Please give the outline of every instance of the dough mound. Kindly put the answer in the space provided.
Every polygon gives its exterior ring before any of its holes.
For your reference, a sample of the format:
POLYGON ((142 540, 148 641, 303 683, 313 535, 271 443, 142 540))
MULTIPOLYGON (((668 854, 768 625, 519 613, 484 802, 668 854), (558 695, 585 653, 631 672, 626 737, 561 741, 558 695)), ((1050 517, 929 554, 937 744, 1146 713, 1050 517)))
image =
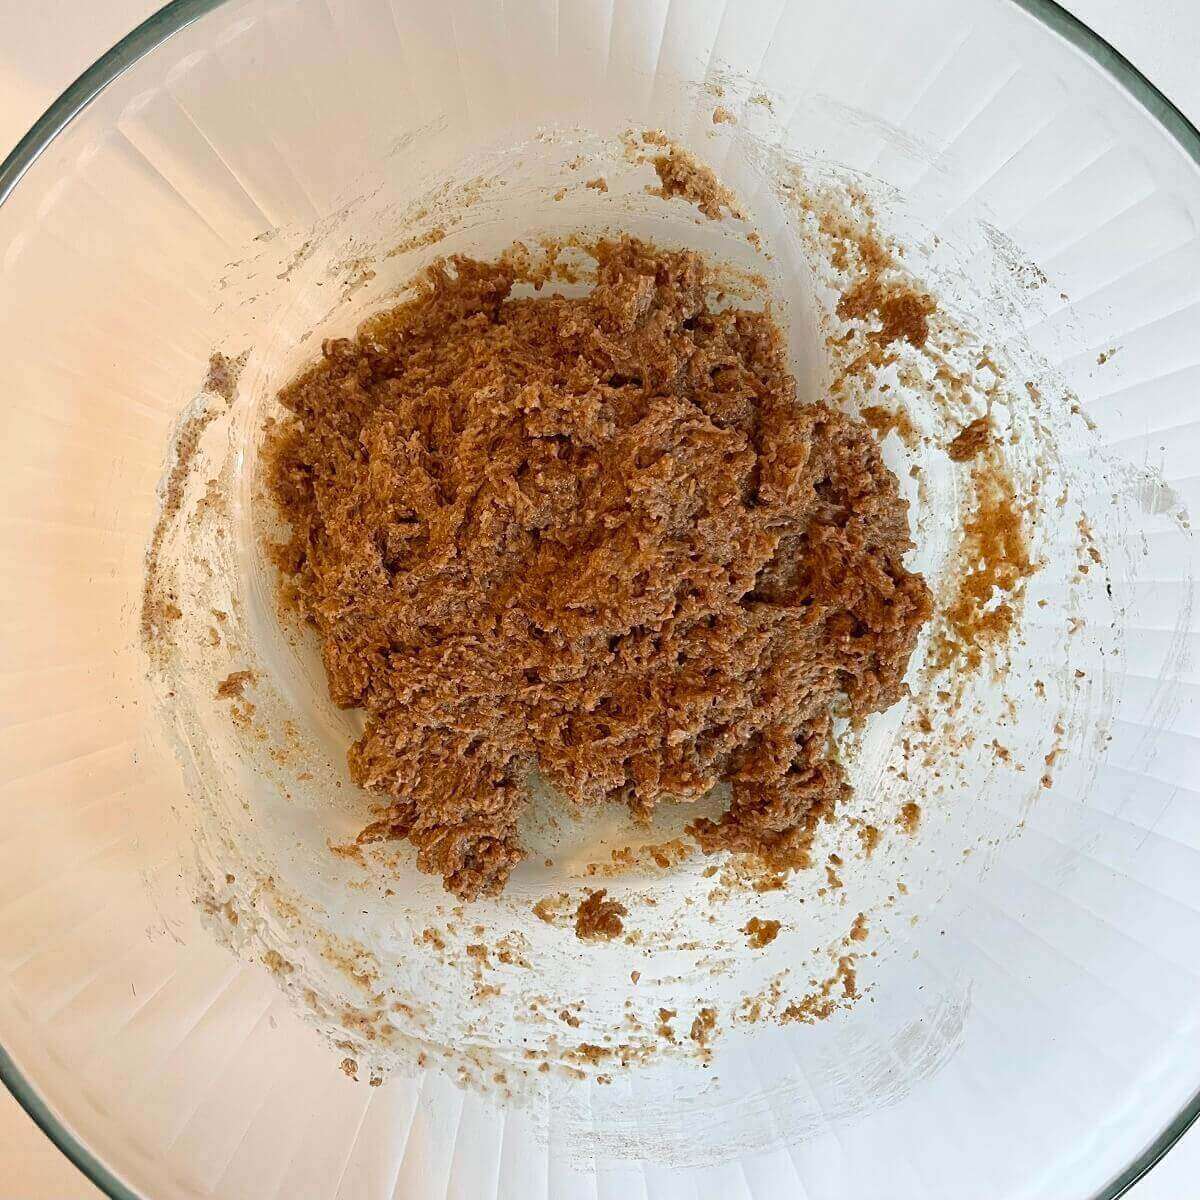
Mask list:
POLYGON ((268 488, 293 537, 275 551, 288 595, 319 632, 331 698, 366 711, 366 730, 348 752, 352 778, 385 802, 358 840, 409 839, 420 866, 462 899, 498 894, 524 853, 517 832, 532 771, 579 805, 619 801, 642 819, 661 801, 692 802, 723 781, 732 787, 728 811, 690 827, 703 850, 751 852, 777 868, 804 865, 814 830, 848 790, 830 738, 833 711, 857 721, 892 704, 931 601, 924 581, 902 564, 910 545, 906 506, 867 426, 821 403, 799 403, 780 332, 769 313, 714 306, 704 259, 625 238, 597 244, 597 281, 589 296, 513 298, 514 266, 455 257, 429 268, 414 299, 364 324, 356 338, 326 341, 322 361, 280 393, 289 416, 268 435, 268 488))

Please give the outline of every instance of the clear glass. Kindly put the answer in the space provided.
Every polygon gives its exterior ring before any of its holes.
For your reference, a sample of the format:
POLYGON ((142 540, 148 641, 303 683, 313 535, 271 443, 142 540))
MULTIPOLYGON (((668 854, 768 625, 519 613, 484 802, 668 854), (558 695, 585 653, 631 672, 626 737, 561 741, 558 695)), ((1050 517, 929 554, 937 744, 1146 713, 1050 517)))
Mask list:
MULTIPOLYGON (((0 1067, 7 1083, 53 1137, 113 1197, 545 1197, 1081 1198, 1118 1196, 1194 1119, 1200 1082, 1200 741, 1196 553, 1186 514, 1200 499, 1193 387, 1200 378, 1200 178, 1197 133, 1116 55, 1051 4, 958 0, 818 6, 794 0, 528 0, 390 0, 187 0, 167 7, 79 81, 21 145, 0 173, 0 381, 4 389, 0 614, 6 665, 0 685, 0 1067), (1004 834, 987 863, 929 891, 865 1002, 835 1022, 771 1030, 731 1046, 716 1075, 765 1079, 755 1116, 708 1094, 696 1068, 658 1082, 666 1123, 617 1154, 569 1145, 580 1107, 617 1122, 623 1102, 582 1083, 537 1111, 505 1109, 433 1073, 355 1084, 263 969, 228 955, 201 924, 188 887, 187 787, 150 714, 137 621, 166 448, 216 349, 247 350, 260 383, 304 359, 300 333, 331 318, 318 271, 245 267, 272 243, 333 255, 346 200, 370 184, 396 212, 433 181, 489 148, 526 144, 540 126, 667 128, 706 156, 716 87, 749 127, 752 95, 771 96, 777 144, 896 187, 924 230, 982 229, 1044 270, 1060 300, 1027 314, 1024 332, 1094 422, 1132 512, 1111 565, 1121 653, 1074 710, 1082 735, 1054 786, 1026 810, 1000 813, 1004 834), (729 1135, 720 1154, 664 1161, 656 1145, 688 1121, 729 1135), (743 1121, 758 1131, 732 1150, 743 1121)), ((516 197, 454 248, 494 247, 549 220, 516 197)), ((384 277, 350 311, 383 302, 384 277)), ((750 180, 733 154, 722 166, 740 186, 750 180)))

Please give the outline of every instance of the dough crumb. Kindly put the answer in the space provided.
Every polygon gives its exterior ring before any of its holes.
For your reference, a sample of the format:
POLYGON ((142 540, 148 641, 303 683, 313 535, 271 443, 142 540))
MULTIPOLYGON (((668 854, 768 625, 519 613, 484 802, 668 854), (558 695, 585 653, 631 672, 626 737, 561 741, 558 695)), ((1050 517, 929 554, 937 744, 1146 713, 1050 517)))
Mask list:
POLYGON ((700 1046, 705 1046, 716 1028, 716 1009, 709 1007, 705 1007, 700 1009, 691 1026, 690 1033, 690 1038, 700 1046))
POLYGON ((254 683, 255 673, 247 668, 231 673, 218 684, 215 695, 219 699, 233 699, 242 698, 244 687, 249 683, 254 683))
POLYGON ((669 145, 667 152, 653 158, 652 163, 662 186, 653 192, 665 199, 681 198, 696 206, 702 214, 712 220, 721 220, 724 210, 736 220, 742 217, 733 194, 717 178, 713 171, 688 151, 678 145, 669 145))
POLYGON ((660 1037, 673 1042, 675 1039, 674 1031, 671 1025, 671 1021, 676 1017, 678 1011, 661 1007, 658 1011, 659 1022, 656 1031, 660 1037))
POLYGON ((228 403, 232 403, 241 371, 249 354, 245 352, 234 359, 220 352, 214 352, 210 357, 208 369, 203 386, 203 390, 218 395, 228 403))
POLYGON ((919 433, 908 414, 901 407, 893 410, 881 405, 869 405, 862 408, 857 415, 882 438, 893 430, 906 446, 915 447, 919 438, 919 433))
POLYGON ((749 947, 757 949, 762 948, 774 941, 781 927, 781 922, 777 920, 765 920, 755 917, 749 920, 742 931, 747 935, 749 947))
POLYGON ((881 841, 881 831, 874 824, 865 824, 858 829, 858 835, 866 857, 870 858, 881 841))
POLYGON ((565 915, 571 899, 567 893, 559 893, 553 896, 543 898, 532 906, 532 911, 538 919, 548 924, 554 925, 565 915))
POLYGON ((975 457, 988 446, 991 440, 990 421, 985 415, 973 421, 959 432, 947 446, 946 451, 949 458, 956 462, 965 462, 975 457))
POLYGON ((444 951, 447 946, 440 932, 434 928, 430 927, 422 931, 421 942, 434 948, 439 951, 444 951))
POLYGON ((937 308, 932 298, 901 282, 884 283, 879 274, 869 273, 845 291, 837 303, 837 315, 843 319, 864 321, 874 318, 881 327, 868 335, 870 340, 877 345, 888 345, 903 340, 918 349, 923 348, 929 336, 929 318, 937 308))
POLYGON ((628 915, 627 907, 616 901, 606 900, 607 888, 592 891, 579 903, 575 918, 575 935, 581 940, 610 940, 621 935, 624 929, 621 917, 628 915))

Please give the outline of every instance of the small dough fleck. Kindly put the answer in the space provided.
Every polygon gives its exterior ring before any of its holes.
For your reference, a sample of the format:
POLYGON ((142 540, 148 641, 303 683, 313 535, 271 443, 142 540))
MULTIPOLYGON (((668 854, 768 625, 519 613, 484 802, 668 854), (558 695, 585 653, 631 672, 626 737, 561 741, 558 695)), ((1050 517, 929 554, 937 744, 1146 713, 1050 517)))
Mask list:
POLYGON ((611 940, 621 935, 624 929, 622 918, 628 914, 627 908, 619 902, 606 899, 607 889, 592 890, 578 905, 575 920, 575 935, 581 940, 611 940))
POLYGON ((947 456, 954 462, 965 462, 975 457, 991 443, 990 421, 985 415, 969 423, 953 438, 946 448, 947 456))
POLYGON ((760 949, 774 941, 781 927, 781 922, 777 920, 764 920, 754 916, 748 921, 743 930, 747 937, 750 948, 760 949))

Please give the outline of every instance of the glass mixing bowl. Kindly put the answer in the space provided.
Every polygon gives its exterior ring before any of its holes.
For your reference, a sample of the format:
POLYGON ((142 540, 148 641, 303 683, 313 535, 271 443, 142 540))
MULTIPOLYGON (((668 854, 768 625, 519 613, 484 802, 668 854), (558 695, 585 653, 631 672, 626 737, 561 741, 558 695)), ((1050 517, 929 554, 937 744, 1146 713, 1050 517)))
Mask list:
MULTIPOLYGON (((1197 556, 1186 513, 1200 499, 1193 389, 1200 383, 1200 135, 1129 63, 1049 0, 863 0, 853 5, 721 0, 176 0, 125 39, 66 91, 0 168, 0 378, 2 382, 0 782, 0 1075, 41 1127, 104 1192, 118 1198, 673 1197, 899 1200, 1117 1197, 1178 1139, 1200 1109, 1200 632, 1193 607, 1197 556), (1006 269, 1028 296, 1008 317, 1097 434, 1075 454, 1109 464, 1090 506, 1108 560, 1108 602, 1079 684, 1052 788, 1019 805, 988 775, 930 819, 922 853, 933 864, 986 844, 964 869, 915 894, 864 1001, 823 1025, 751 1030, 718 1052, 711 1075, 681 1064, 653 1084, 564 1082, 538 1106, 521 1109, 458 1087, 436 1071, 356 1082, 262 968, 227 953, 201 924, 189 885, 191 777, 154 732, 138 618, 166 451, 217 350, 250 352, 245 371, 264 389, 305 358, 307 330, 384 302, 387 270, 361 270, 331 305, 329 259, 361 238, 366 262, 380 247, 351 211, 357 195, 403 204, 484 151, 538 159, 536 131, 541 127, 664 128, 714 161, 739 190, 755 191, 739 136, 858 174, 900 200, 920 254, 971 244, 984 282, 1006 269), (741 123, 711 130, 716 99, 741 123), (621 1137, 577 1141, 585 1124, 621 1137)), ((550 206, 516 186, 445 245, 493 249, 554 219, 550 206)), ((1029 654, 1042 654, 1039 632, 1069 617, 1051 586, 1028 631, 1029 654)), ((1015 693, 1007 738, 1031 740, 1015 693)), ((1051 540, 1043 578, 1076 550, 1051 540)), ((581 986, 601 988, 600 967, 582 961, 581 986)))

